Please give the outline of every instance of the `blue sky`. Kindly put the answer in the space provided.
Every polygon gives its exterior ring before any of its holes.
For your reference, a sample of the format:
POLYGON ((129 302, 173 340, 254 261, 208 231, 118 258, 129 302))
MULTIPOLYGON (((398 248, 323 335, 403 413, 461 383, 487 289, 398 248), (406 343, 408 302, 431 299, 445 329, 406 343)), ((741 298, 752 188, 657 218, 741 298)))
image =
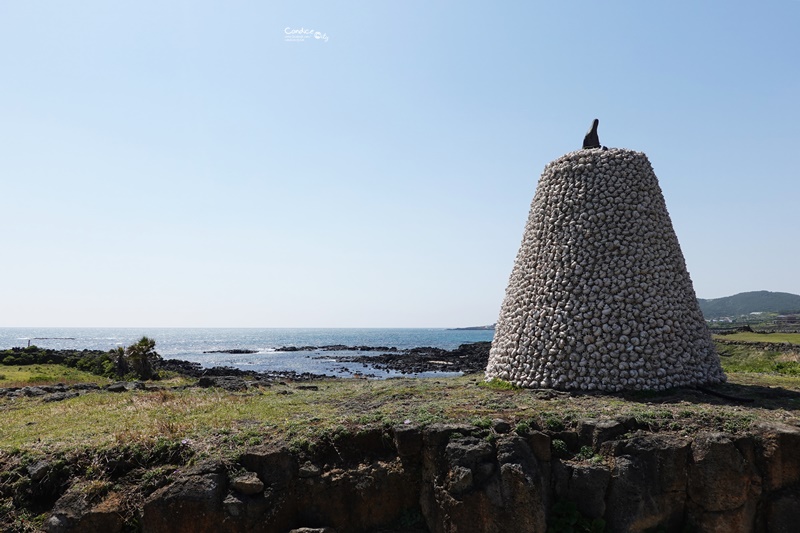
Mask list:
POLYGON ((0 196, 3 201, 1 326, 448 327, 495 322, 539 176, 546 163, 579 147, 592 118, 599 117, 602 144, 645 151, 656 171, 699 298, 715 298, 753 289, 800 293, 800 250, 797 245, 800 133, 799 2, 454 2, 418 0, 358 2, 28 2, 0 1, 0 196), (303 29, 321 33, 291 42, 285 32, 303 29))

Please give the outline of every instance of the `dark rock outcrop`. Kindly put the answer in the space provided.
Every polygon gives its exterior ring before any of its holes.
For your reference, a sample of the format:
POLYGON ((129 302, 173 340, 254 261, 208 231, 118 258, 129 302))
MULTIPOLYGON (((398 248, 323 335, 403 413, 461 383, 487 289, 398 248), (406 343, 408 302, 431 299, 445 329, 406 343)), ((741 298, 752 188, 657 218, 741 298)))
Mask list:
POLYGON ((236 354, 249 354, 258 353, 258 350, 248 349, 225 349, 221 350, 211 350, 203 351, 203 353, 215 353, 236 354))
POLYGON ((227 481, 224 464, 212 461, 201 464, 190 470, 171 484, 155 492, 145 503, 142 514, 142 530, 147 531, 168 531, 172 533, 215 533, 220 531, 225 517, 223 503, 227 490, 227 481))
MULTIPOLYGON (((604 520, 609 530, 617 532, 670 531, 794 531, 800 517, 800 428, 775 423, 761 424, 753 435, 700 434, 692 438, 666 434, 622 435, 616 421, 582 421, 570 440, 594 451, 594 458, 568 453, 562 460, 551 454, 551 439, 568 433, 519 429, 505 433, 462 425, 400 426, 390 430, 375 428, 323 440, 308 451, 291 451, 284 447, 251 449, 231 465, 211 460, 184 471, 150 494, 140 509, 139 523, 146 532, 304 531, 393 532, 545 532, 558 503, 569 502, 584 519, 604 520)), ((118 496, 112 492, 94 500, 86 496, 87 490, 76 482, 57 500, 44 524, 46 532, 119 532, 123 527, 118 496)), ((45 463, 29 465, 28 476, 45 479, 53 466, 45 463)))
POLYGON ((394 350, 390 353, 382 353, 378 355, 340 356, 333 357, 336 361, 363 363, 379 370, 387 370, 399 372, 406 374, 418 374, 428 372, 478 373, 484 370, 489 359, 490 342, 465 343, 453 350, 449 350, 432 347, 420 347, 402 351, 394 350))
POLYGON ((231 391, 240 391, 247 390, 248 384, 243 378, 235 376, 203 376, 197 381, 197 386, 205 388, 215 387, 231 391))
POLYGON ((280 380, 303 381, 326 378, 326 376, 309 373, 300 373, 292 371, 282 371, 260 372, 229 367, 221 366, 217 367, 205 368, 199 363, 175 359, 166 359, 159 361, 157 369, 170 372, 174 372, 186 377, 197 378, 212 376, 235 376, 241 378, 246 377, 264 382, 280 380))
POLYGON ((641 531, 662 526, 668 531, 679 530, 684 516, 686 499, 687 469, 690 458, 691 443, 689 439, 655 436, 645 436, 622 441, 610 442, 603 450, 604 455, 612 457, 610 468, 611 477, 606 498, 607 512, 605 518, 612 531, 641 531))
POLYGON ((88 532, 121 533, 124 529, 124 521, 118 498, 113 494, 94 504, 87 498, 86 487, 82 484, 76 484, 59 499, 49 517, 45 521, 42 528, 49 533, 88 532))

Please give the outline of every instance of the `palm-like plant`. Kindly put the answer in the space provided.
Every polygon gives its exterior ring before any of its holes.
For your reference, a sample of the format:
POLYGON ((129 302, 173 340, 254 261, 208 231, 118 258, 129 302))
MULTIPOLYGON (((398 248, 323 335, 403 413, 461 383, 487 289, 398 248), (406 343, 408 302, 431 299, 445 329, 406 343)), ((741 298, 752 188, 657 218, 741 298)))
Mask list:
POLYGON ((146 380, 154 378, 154 367, 157 362, 161 360, 160 356, 155 350, 155 340, 144 336, 136 343, 129 346, 125 349, 126 358, 131 370, 136 374, 139 379, 146 380))

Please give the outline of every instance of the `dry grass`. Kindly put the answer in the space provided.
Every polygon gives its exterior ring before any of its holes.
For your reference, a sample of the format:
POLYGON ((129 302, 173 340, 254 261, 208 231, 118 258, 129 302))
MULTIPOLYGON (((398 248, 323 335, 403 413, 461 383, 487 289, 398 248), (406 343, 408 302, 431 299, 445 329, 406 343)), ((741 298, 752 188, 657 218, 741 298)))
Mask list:
POLYGON ((69 452, 87 448, 112 448, 116 446, 161 441, 185 442, 193 451, 204 455, 235 454, 247 447, 272 441, 309 442, 331 432, 349 431, 364 425, 391 426, 409 421, 420 426, 441 421, 485 425, 495 418, 550 429, 569 427, 584 418, 632 417, 656 430, 691 433, 700 430, 746 431, 755 420, 795 421, 800 407, 800 377, 732 374, 729 384, 717 388, 732 396, 755 400, 751 403, 728 401, 694 390, 684 389, 662 393, 596 394, 559 394, 519 389, 506 390, 485 385, 480 375, 441 379, 404 379, 381 381, 353 380, 328 380, 315 383, 319 390, 304 390, 291 384, 235 393, 214 389, 143 391, 121 393, 91 392, 59 403, 44 403, 34 398, 0 399, 3 423, 0 427, 0 451, 69 452))

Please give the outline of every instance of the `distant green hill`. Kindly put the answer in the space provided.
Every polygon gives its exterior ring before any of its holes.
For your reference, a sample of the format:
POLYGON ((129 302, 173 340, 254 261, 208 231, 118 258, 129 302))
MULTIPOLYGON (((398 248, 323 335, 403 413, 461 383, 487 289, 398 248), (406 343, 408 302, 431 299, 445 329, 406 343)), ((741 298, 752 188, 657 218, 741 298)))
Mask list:
POLYGON ((729 317, 759 312, 796 313, 800 312, 800 295, 780 292, 759 291, 741 293, 727 297, 712 299, 697 299, 704 316, 707 320, 723 317, 729 317))

